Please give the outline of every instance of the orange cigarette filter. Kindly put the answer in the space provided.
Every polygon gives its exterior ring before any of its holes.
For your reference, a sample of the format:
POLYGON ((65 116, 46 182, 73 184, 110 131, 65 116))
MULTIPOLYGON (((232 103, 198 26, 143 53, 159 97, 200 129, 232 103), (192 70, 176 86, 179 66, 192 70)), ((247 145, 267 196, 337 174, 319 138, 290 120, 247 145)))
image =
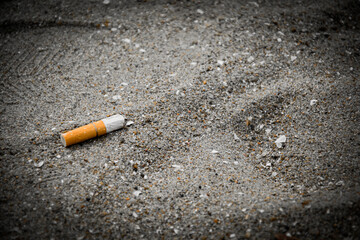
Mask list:
POLYGON ((66 147, 71 145, 85 141, 89 139, 97 137, 124 127, 125 123, 125 120, 123 116, 117 114, 117 115, 112 116, 90 124, 83 126, 62 134, 60 136, 62 144, 66 147))

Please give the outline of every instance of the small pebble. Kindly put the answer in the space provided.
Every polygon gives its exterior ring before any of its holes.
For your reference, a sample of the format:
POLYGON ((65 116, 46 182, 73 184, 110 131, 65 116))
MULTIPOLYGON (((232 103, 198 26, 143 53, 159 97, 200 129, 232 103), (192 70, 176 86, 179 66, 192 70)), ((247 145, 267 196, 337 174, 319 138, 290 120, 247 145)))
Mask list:
POLYGON ((234 135, 234 139, 237 141, 241 139, 236 135, 236 134, 235 132, 234 135))
POLYGON ((310 106, 316 105, 315 104, 319 101, 314 99, 310 101, 310 106))
POLYGON ((197 9, 197 13, 202 14, 204 14, 204 11, 200 9, 197 9))
POLYGON ((121 98, 121 96, 120 95, 116 95, 111 98, 114 100, 120 100, 121 98))
POLYGON ((134 191, 133 194, 134 195, 137 197, 141 194, 141 191, 134 191))
POLYGON ((220 67, 221 66, 224 64, 224 61, 222 60, 218 60, 217 63, 220 67))
POLYGON ((252 56, 250 56, 247 60, 248 63, 251 63, 256 59, 252 56))
POLYGON ((258 8, 259 6, 260 5, 256 2, 249 2, 249 4, 251 4, 258 8))

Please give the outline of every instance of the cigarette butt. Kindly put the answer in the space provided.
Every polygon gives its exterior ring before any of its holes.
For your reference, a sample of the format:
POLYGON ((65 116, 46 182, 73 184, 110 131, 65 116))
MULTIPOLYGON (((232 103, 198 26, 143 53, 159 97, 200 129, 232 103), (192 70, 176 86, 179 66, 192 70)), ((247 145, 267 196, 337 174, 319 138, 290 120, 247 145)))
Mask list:
POLYGON ((66 147, 74 144, 82 142, 95 137, 100 136, 113 131, 117 130, 125 126, 125 118, 121 115, 117 114, 99 121, 91 123, 87 125, 83 126, 62 134, 60 136, 62 144, 66 147))

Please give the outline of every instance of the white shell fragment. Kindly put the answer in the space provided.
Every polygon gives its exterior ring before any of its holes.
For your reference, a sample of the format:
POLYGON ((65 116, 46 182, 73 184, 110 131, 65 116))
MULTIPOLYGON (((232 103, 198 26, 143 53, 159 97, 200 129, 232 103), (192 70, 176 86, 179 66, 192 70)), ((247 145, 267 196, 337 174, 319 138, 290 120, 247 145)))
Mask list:
POLYGON ((141 194, 141 191, 134 191, 133 194, 134 195, 137 197, 141 194))
POLYGON ((204 11, 200 9, 197 9, 197 13, 202 14, 204 14, 204 11))
POLYGON ((247 60, 248 63, 251 63, 256 59, 252 56, 250 56, 247 60))
POLYGON ((265 130, 266 134, 269 135, 272 129, 268 128, 266 129, 265 130))
POLYGON ((127 127, 133 125, 135 123, 132 121, 127 121, 126 125, 127 127))
POLYGON ((37 163, 34 163, 34 166, 38 168, 40 168, 44 165, 44 161, 41 161, 37 163))
POLYGON ((286 136, 285 135, 281 135, 275 142, 278 148, 282 148, 283 145, 282 144, 286 142, 286 136))
POLYGON ((217 63, 220 67, 221 66, 226 62, 222 60, 218 60, 217 63))
POLYGON ((237 141, 241 139, 236 135, 236 134, 235 132, 234 135, 234 139, 237 141))
POLYGON ((181 170, 182 166, 180 165, 172 165, 172 166, 174 169, 174 171, 178 171, 181 170))
POLYGON ((114 100, 120 100, 121 98, 121 96, 120 95, 116 95, 111 98, 114 100))
POLYGON ((260 5, 256 2, 249 2, 249 4, 251 4, 256 7, 258 8, 259 6, 260 5))
POLYGON ((310 101, 310 106, 312 106, 316 104, 318 100, 313 99, 313 100, 310 101))
POLYGON ((210 153, 214 154, 218 154, 220 152, 216 150, 212 150, 212 152, 210 153))

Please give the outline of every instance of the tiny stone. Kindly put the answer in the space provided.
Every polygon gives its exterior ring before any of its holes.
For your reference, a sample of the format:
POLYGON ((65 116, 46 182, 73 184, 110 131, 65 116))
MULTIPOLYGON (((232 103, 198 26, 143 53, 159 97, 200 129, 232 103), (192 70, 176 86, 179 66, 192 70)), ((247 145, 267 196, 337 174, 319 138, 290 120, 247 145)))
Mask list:
POLYGON ((201 194, 200 197, 200 198, 204 198, 207 199, 209 197, 205 194, 201 194))
POLYGON ((316 104, 318 100, 313 99, 313 100, 310 101, 310 106, 312 106, 316 104))
POLYGON ((250 63, 254 61, 256 59, 252 56, 250 56, 247 60, 248 63, 250 63))
POLYGON ((134 191, 133 194, 134 195, 137 197, 141 194, 141 191, 134 191))
POLYGON ((218 60, 217 63, 220 67, 221 66, 224 64, 224 61, 222 60, 218 60))
POLYGON ((235 132, 234 134, 234 138, 237 142, 238 139, 239 141, 240 139, 236 134, 235 132))
POLYGON ((174 171, 177 171, 181 169, 183 167, 180 165, 172 165, 173 168, 175 168, 174 171))
POLYGON ((344 185, 344 181, 338 181, 336 184, 336 186, 343 186, 344 185))
POLYGON ((116 95, 111 98, 114 100, 120 100, 121 98, 121 96, 120 95, 116 95))
POLYGON ((248 2, 251 4, 255 6, 255 7, 259 7, 259 4, 256 2, 248 2))
POLYGON ((197 13, 202 14, 204 14, 204 11, 200 9, 197 9, 197 13))
POLYGON ((245 238, 250 238, 251 236, 251 229, 247 229, 245 236, 245 238))
POLYGON ((266 134, 269 135, 272 129, 268 128, 269 129, 265 129, 266 134))

